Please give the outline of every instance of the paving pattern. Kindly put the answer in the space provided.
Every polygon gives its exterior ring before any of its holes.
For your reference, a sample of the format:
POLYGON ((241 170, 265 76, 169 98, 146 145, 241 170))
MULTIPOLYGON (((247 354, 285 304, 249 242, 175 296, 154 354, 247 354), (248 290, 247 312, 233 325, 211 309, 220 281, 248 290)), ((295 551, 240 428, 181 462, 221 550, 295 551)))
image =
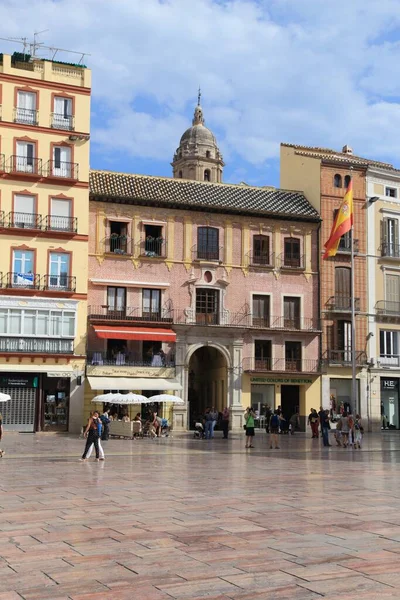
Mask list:
POLYGON ((8 454, 0 461, 0 600, 168 600, 172 599, 247 600, 375 599, 400 598, 400 434, 386 432, 382 435, 367 435, 363 450, 324 449, 319 442, 303 435, 281 438, 281 450, 269 450, 265 434, 256 435, 256 449, 245 450, 242 436, 227 441, 217 438, 211 441, 196 440, 184 435, 153 441, 112 440, 105 444, 106 462, 78 463, 84 441, 70 436, 7 434, 2 444, 8 454))

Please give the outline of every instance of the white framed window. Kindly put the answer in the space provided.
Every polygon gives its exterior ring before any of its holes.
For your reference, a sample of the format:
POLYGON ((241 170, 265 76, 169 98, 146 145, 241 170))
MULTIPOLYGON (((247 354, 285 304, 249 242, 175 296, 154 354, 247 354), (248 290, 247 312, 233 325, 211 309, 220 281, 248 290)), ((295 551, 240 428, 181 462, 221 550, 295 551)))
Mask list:
POLYGON ((36 93, 32 92, 24 91, 18 91, 17 94, 16 122, 31 125, 37 125, 36 106, 36 93))
POLYGON ((389 187, 385 187, 385 195, 386 197, 397 198, 398 194, 397 193, 397 188, 389 187))
POLYGON ((71 148, 67 146, 53 146, 53 163, 52 174, 56 176, 63 177, 71 177, 72 172, 71 155, 71 148))
POLYGON ((68 199, 51 198, 50 205, 50 227, 52 230, 65 231, 70 231, 73 229, 72 208, 72 200, 68 199))
POLYGON ((35 282, 34 265, 34 251, 30 250, 14 250, 13 253, 12 285, 14 287, 27 287, 34 286, 35 282))
POLYGON ((54 110, 53 115, 52 126, 55 128, 67 130, 73 130, 72 98, 60 97, 56 96, 54 99, 54 110))
POLYGON ((22 228, 33 228, 36 224, 36 216, 35 212, 36 206, 36 200, 34 196, 26 195, 22 195, 16 194, 14 197, 14 209, 12 223, 13 227, 22 228))
POLYGON ((75 338, 76 316, 76 312, 71 310, 33 309, 7 308, 0 308, 0 335, 32 337, 50 337, 75 338))
POLYGON ((19 172, 36 173, 37 169, 35 153, 35 144, 28 142, 17 141, 16 146, 15 170, 19 172))
POLYGON ((68 282, 70 267, 70 255, 65 253, 50 253, 49 260, 49 287, 63 288, 68 287, 68 282))

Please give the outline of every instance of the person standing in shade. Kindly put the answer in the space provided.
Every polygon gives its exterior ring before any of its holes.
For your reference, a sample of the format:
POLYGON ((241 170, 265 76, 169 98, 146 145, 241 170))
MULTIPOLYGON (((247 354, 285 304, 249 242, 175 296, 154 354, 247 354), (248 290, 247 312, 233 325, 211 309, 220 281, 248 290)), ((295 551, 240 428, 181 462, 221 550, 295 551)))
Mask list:
POLYGON ((225 407, 222 413, 221 425, 223 433, 223 437, 224 439, 228 439, 229 425, 230 412, 228 407, 225 407))
POLYGON ((212 431, 212 427, 213 415, 212 415, 210 407, 207 407, 205 411, 204 418, 205 438, 206 439, 210 439, 211 437, 212 431))
POLYGON ((270 431, 270 449, 273 449, 273 444, 275 445, 275 449, 279 449, 278 442, 278 436, 280 428, 280 413, 279 409, 276 409, 270 418, 270 423, 269 427, 270 431))
POLYGON ((341 423, 341 437, 343 442, 343 446, 345 449, 348 445, 349 439, 349 428, 348 415, 346 411, 344 411, 340 419, 341 423))
POLYGON ((91 445, 94 444, 96 455, 96 460, 99 461, 99 423, 98 425, 99 418, 99 414, 96 410, 89 418, 87 426, 84 435, 87 438, 84 452, 80 460, 83 462, 87 460, 87 455, 91 445))
POLYGON ((255 432, 255 413, 250 406, 245 411, 244 417, 246 428, 246 443, 245 448, 255 448, 252 444, 254 438, 255 432))
POLYGON ((318 412, 318 416, 319 420, 320 430, 321 436, 323 436, 323 432, 322 430, 323 426, 322 424, 325 412, 325 411, 322 406, 320 406, 320 410, 318 412))
POLYGON ((320 417, 321 421, 321 429, 322 433, 323 445, 326 447, 330 447, 331 445, 329 442, 329 434, 330 426, 329 411, 327 410, 323 410, 325 411, 320 411, 321 415, 320 417))

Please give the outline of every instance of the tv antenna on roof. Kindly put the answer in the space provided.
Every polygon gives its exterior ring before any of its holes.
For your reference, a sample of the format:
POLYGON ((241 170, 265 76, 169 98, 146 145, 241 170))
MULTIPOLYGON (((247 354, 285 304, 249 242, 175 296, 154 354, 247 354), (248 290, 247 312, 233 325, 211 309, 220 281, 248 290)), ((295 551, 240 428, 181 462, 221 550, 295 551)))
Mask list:
POLYGON ((40 35, 50 30, 46 29, 38 32, 34 32, 33 37, 33 41, 28 41, 28 37, 14 38, 13 37, 5 38, 0 37, 0 40, 19 43, 23 45, 23 53, 30 55, 32 59, 43 59, 43 57, 37 55, 38 50, 49 50, 50 60, 54 60, 58 52, 62 52, 79 55, 80 57, 78 64, 82 64, 85 56, 89 56, 91 54, 54 47, 46 46, 43 42, 39 42, 37 38, 40 35))

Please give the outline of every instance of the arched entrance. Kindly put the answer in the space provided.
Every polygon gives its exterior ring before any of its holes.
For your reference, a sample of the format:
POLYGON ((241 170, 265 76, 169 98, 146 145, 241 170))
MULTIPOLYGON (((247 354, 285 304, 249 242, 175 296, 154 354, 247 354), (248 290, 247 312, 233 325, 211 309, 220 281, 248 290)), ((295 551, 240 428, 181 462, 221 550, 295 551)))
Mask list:
POLYGON ((188 379, 188 396, 190 415, 189 419, 190 427, 193 428, 195 422, 199 417, 203 415, 207 406, 214 406, 216 411, 221 412, 225 406, 229 406, 228 395, 228 370, 227 359, 221 351, 212 346, 202 346, 194 351, 189 360, 188 379))

